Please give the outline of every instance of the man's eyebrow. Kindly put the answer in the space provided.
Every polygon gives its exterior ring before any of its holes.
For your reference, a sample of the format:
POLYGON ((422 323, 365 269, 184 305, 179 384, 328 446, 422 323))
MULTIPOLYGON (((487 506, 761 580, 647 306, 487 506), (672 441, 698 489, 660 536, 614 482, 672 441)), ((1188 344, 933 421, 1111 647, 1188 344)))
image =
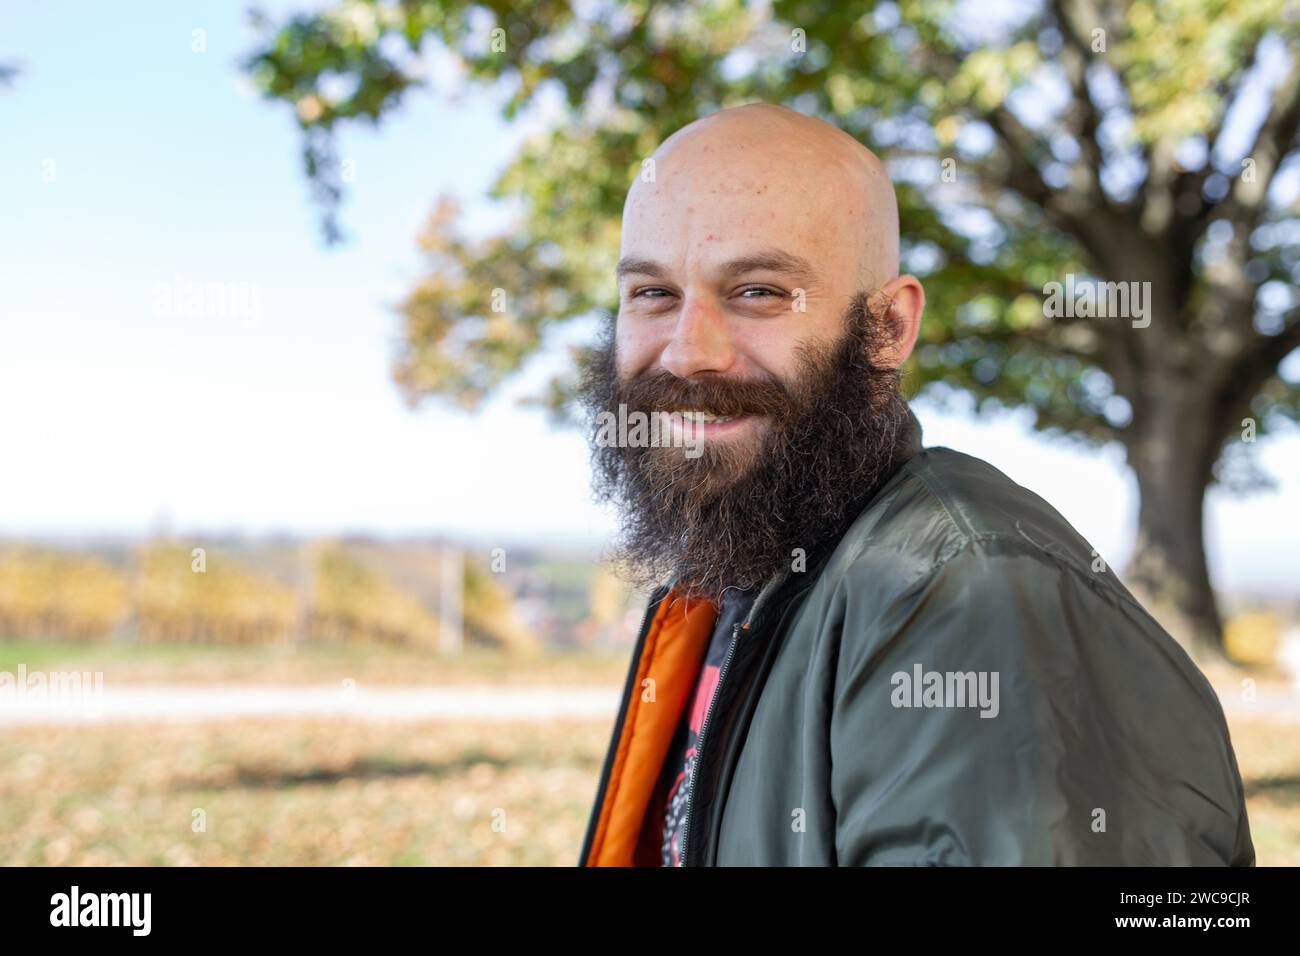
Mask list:
MULTIPOLYGON (((732 259, 722 265, 720 272, 723 276, 733 278, 755 271, 770 271, 795 277, 811 279, 815 276, 815 271, 809 261, 804 258, 779 249, 770 249, 732 259)), ((630 274, 642 275, 665 280, 669 273, 669 269, 657 261, 633 256, 621 258, 616 268, 616 275, 619 279, 630 274)))
POLYGON ((625 275, 634 274, 663 279, 668 275, 668 268, 653 260, 630 256, 620 259, 616 268, 616 276, 621 279, 625 275))
POLYGON ((722 274, 732 278, 755 271, 766 271, 779 273, 795 277, 812 279, 815 275, 815 270, 807 259, 779 249, 769 249, 733 259, 723 265, 722 274))

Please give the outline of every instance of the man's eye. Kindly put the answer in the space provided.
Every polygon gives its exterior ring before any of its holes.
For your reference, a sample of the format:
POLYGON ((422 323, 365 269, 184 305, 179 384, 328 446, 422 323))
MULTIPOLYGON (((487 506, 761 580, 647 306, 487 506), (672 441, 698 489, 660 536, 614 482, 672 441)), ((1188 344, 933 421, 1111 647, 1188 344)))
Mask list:
POLYGON ((654 297, 662 297, 669 294, 667 290, 661 288, 654 287, 637 290, 633 293, 633 297, 639 297, 643 296, 654 297))
POLYGON ((752 287, 742 291, 742 297, 761 297, 765 296, 780 297, 781 294, 774 290, 760 287, 752 287), (751 293, 757 293, 759 296, 751 296, 751 293))

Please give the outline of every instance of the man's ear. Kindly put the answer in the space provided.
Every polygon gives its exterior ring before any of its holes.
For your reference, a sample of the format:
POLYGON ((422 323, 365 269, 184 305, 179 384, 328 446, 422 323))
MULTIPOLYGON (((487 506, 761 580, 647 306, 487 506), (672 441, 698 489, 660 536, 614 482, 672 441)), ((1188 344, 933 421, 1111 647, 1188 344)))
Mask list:
POLYGON ((925 301, 925 293, 920 281, 912 275, 901 275, 883 286, 879 292, 890 299, 889 326, 892 334, 881 344, 874 358, 874 365, 886 368, 899 368, 911 354, 918 337, 925 301))

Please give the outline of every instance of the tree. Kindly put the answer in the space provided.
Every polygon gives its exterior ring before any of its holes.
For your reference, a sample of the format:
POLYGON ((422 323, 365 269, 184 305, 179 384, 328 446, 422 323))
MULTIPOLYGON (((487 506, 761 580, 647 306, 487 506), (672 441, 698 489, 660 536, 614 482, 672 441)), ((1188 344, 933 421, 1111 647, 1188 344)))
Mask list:
POLYGON ((970 395, 978 408, 1029 407, 1039 429, 1094 445, 1121 443, 1140 490, 1137 547, 1126 577, 1194 652, 1219 648, 1222 623, 1207 569, 1202 514, 1208 486, 1257 481, 1248 443, 1300 412, 1300 385, 1282 361, 1300 345, 1300 206, 1295 199, 1300 111, 1300 22, 1285 0, 1048 0, 996 14, 949 0, 843 3, 832 0, 776 0, 768 11, 733 0, 572 5, 554 0, 532 4, 354 0, 272 26, 245 65, 267 96, 293 106, 305 136, 306 168, 332 218, 340 196, 332 134, 340 123, 363 117, 379 122, 420 82, 422 57, 436 47, 457 59, 470 82, 494 83, 507 92, 504 115, 513 119, 549 87, 563 94, 562 118, 523 147, 491 191, 522 210, 516 230, 476 242, 457 233, 454 206, 441 203, 420 240, 431 268, 403 304, 404 338, 394 375, 411 403, 436 395, 473 408, 542 345, 552 327, 617 303, 612 277, 622 199, 643 161, 667 134, 705 113, 755 99, 779 102, 832 121, 886 158, 898 188, 905 269, 924 278, 930 304, 907 380, 929 396, 970 395), (1100 290, 1104 319, 1060 292, 1100 290))

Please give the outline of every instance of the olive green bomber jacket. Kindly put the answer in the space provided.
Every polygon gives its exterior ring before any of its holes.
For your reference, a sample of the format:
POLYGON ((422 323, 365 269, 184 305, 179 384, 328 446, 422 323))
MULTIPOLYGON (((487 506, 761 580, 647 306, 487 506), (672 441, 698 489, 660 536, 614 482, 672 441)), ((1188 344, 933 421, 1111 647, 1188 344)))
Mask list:
MULTIPOLYGON (((683 865, 1255 865, 1242 784, 1219 700, 1191 659, 1140 605, 1084 539, 1045 501, 977 458, 943 448, 922 449, 915 419, 913 444, 902 466, 869 500, 841 538, 766 585, 732 643, 701 731, 683 834, 683 865)), ((667 584, 652 594, 635 648, 579 861, 579 865, 658 866, 662 808, 651 804, 657 778, 717 614, 713 604, 681 601, 667 584)))

